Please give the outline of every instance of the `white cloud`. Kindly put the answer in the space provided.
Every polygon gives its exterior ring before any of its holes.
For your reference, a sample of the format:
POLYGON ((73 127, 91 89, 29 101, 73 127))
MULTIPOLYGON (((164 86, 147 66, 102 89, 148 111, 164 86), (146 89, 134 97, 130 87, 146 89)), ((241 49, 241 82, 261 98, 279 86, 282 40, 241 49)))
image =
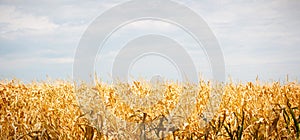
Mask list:
POLYGON ((153 30, 153 29, 161 31, 172 31, 176 30, 176 26, 175 28, 174 25, 171 24, 163 21, 155 20, 145 20, 141 21, 137 21, 132 23, 128 25, 129 30, 135 29, 136 30, 153 30))
POLYGON ((0 5, 0 25, 1 37, 5 38, 9 38, 11 39, 20 36, 28 35, 37 34, 37 35, 46 34, 55 30, 58 26, 58 25, 52 22, 46 17, 40 16, 40 17, 29 14, 23 13, 20 11, 14 6, 10 6, 0 5))
MULTIPOLYGON (((217 37, 223 50, 228 71, 239 79, 243 80, 261 73, 269 73, 276 78, 276 74, 281 75, 285 73, 293 74, 299 76, 298 72, 300 59, 299 55, 300 51, 299 46, 300 42, 299 35, 300 37, 299 26, 300 22, 299 1, 283 1, 279 0, 269 1, 252 1, 254 0, 240 2, 227 0, 223 1, 217 1, 205 0, 201 1, 193 0, 177 0, 181 3, 191 8, 204 18, 211 28, 217 37), (289 70, 282 66, 291 66, 289 70)), ((13 70, 17 73, 22 73, 23 69, 18 69, 22 66, 31 68, 40 65, 53 65, 55 69, 60 64, 71 66, 73 54, 81 36, 92 21, 103 12, 115 5, 124 2, 124 0, 76 1, 44 1, 40 3, 30 0, 25 2, 21 1, 12 1, 4 0, 0 2, 0 42, 2 54, 0 58, 1 71, 4 66, 10 66, 10 70, 5 73, 1 72, 5 75, 13 70)), ((132 34, 133 29, 142 32, 157 30, 168 32, 177 32, 173 25, 150 21, 139 21, 131 24, 127 26, 119 39, 113 41, 122 41, 121 39, 132 34)), ((103 54, 104 61, 111 61, 118 51, 103 54)), ((40 71, 54 72, 43 67, 39 67, 40 71)), ((200 53, 193 50, 192 55, 198 57, 200 53)), ((199 60, 204 61, 202 56, 199 60)), ((113 43, 110 47, 115 47, 113 43)), ((31 73, 27 73, 29 78, 31 73)))
POLYGON ((71 57, 62 57, 52 58, 36 57, 32 57, 30 58, 24 58, 6 59, 0 58, 0 66, 5 67, 3 66, 8 66, 4 69, 19 69, 36 66, 40 65, 40 66, 44 65, 55 64, 72 64, 74 59, 71 57))

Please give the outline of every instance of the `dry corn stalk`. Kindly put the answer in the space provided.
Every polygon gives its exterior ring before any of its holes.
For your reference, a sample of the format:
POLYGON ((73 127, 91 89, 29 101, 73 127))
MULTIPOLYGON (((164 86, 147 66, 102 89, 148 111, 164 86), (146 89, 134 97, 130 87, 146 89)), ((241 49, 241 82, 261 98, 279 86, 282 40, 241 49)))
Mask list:
MULTIPOLYGON (((178 102, 180 92, 184 88, 195 88, 199 89, 199 95, 193 112, 189 114, 185 114, 186 121, 166 137, 169 139, 185 139, 189 138, 194 139, 248 139, 252 138, 259 139, 299 139, 300 107, 300 85, 296 82, 291 82, 283 84, 276 82, 263 84, 250 82, 245 84, 237 83, 227 83, 224 87, 224 92, 220 107, 214 118, 203 127, 203 120, 202 113, 208 100, 211 89, 208 82, 201 81, 198 85, 193 85, 189 87, 184 87, 175 83, 170 83, 160 89, 165 93, 164 99, 151 107, 153 108, 136 108, 121 102, 121 97, 119 93, 124 93, 124 88, 131 92, 129 94, 135 94, 136 99, 152 94, 153 98, 155 94, 151 93, 151 88, 145 83, 136 82, 131 84, 110 85, 102 83, 98 84, 93 90, 103 99, 103 103, 116 115, 124 120, 133 122, 138 124, 142 122, 150 122, 156 120, 163 120, 163 116, 167 115, 168 111, 175 107, 178 102)), ((119 121, 115 121, 108 131, 101 131, 102 129, 97 128, 86 118, 86 114, 81 111, 75 96, 75 90, 72 82, 64 81, 42 82, 34 82, 26 84, 16 80, 0 82, 0 139, 91 139, 108 139, 112 138, 141 139, 143 131, 152 131, 159 135, 159 125, 152 126, 151 130, 142 129, 142 125, 138 128, 128 128, 119 121)), ((106 127, 105 122, 99 121, 97 126, 106 127)), ((98 119, 103 120, 105 115, 99 113, 98 119)))

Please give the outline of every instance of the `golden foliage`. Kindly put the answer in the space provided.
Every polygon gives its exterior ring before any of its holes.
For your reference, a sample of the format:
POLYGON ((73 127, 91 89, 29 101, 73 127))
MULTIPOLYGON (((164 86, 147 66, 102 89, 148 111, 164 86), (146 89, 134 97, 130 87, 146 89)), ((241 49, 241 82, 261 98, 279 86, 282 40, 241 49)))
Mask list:
MULTIPOLYGON (((135 81, 133 84, 124 84, 109 85, 102 83, 97 84, 93 89, 97 91, 107 108, 111 110, 117 116, 127 121, 138 123, 150 122, 162 116, 167 115, 169 110, 174 109, 179 102, 181 93, 190 89, 194 93, 198 89, 197 98, 197 102, 193 111, 189 114, 185 114, 186 120, 179 129, 175 130, 167 139, 185 139, 189 138, 194 139, 252 139, 294 139, 299 138, 300 108, 300 85, 295 82, 291 82, 284 84, 277 82, 262 84, 258 82, 254 83, 250 82, 245 84, 237 83, 227 83, 223 88, 224 92, 222 98, 219 109, 212 120, 203 127, 200 122, 204 119, 200 117, 210 99, 209 95, 212 90, 209 83, 202 81, 197 85, 181 85, 177 83, 168 83, 158 89, 153 90, 150 85, 144 82, 135 81), (121 94, 135 94, 137 98, 141 98, 153 96, 159 92, 164 93, 163 98, 150 107, 142 107, 131 106, 121 100, 121 94)), ((75 90, 73 83, 65 81, 45 82, 23 84, 19 81, 14 80, 0 82, 0 139, 103 139, 111 139, 101 131, 92 126, 81 110, 76 99, 75 90)), ((120 130, 126 130, 126 128, 117 128, 120 130)))

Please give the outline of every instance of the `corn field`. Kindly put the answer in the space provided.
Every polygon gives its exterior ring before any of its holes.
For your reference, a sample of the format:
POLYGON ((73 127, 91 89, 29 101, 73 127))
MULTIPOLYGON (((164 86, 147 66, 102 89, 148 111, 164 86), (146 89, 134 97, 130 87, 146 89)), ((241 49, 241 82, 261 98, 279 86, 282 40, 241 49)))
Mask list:
MULTIPOLYGON (((138 124, 147 123, 159 119, 168 114, 168 110, 174 109, 179 102, 181 93, 190 89, 190 91, 197 91, 197 101, 193 110, 188 114, 182 114, 185 119, 177 128, 163 138, 166 139, 229 139, 233 140, 237 139, 300 139, 300 84, 297 82, 285 82, 284 84, 279 82, 263 83, 257 80, 256 82, 241 83, 227 82, 222 87, 222 99, 218 109, 215 113, 211 121, 204 122, 200 117, 206 105, 210 99, 209 95, 212 90, 210 81, 200 81, 197 85, 189 84, 185 85, 169 82, 157 89, 164 93, 163 98, 150 108, 139 108, 131 107, 127 104, 123 103, 119 100, 120 93, 125 94, 135 94, 137 98, 142 98, 150 94, 155 94, 147 82, 141 82, 137 81, 130 83, 123 83, 112 85, 100 82, 95 86, 91 88, 103 101, 103 105, 121 119, 138 124)), ((55 81, 23 83, 17 80, 0 81, 0 139, 110 139, 144 139, 141 131, 149 131, 142 128, 128 128, 132 126, 123 125, 111 119, 112 129, 116 129, 123 133, 115 134, 102 131, 93 124, 82 109, 77 99, 74 83, 69 81, 55 81)))

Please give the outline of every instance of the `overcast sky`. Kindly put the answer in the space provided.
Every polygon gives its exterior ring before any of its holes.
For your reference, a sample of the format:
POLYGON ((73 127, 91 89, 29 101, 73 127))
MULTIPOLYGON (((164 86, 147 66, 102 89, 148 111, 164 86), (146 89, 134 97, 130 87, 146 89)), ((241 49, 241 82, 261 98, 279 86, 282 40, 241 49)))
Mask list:
MULTIPOLYGON (((244 0, 243 2, 224 0, 225 1, 197 0, 178 0, 176 1, 192 9, 205 20, 217 38, 222 49, 225 61, 226 69, 226 76, 231 77, 236 80, 247 81, 254 81, 257 75, 264 81, 284 79, 288 74, 291 79, 300 79, 300 9, 300 0, 244 0)), ((48 1, 44 0, 38 1, 4 0, 0 0, 0 79, 10 79, 14 77, 25 81, 45 79, 47 75, 52 78, 68 79, 72 79, 72 70, 74 55, 79 42, 82 35, 92 21, 103 12, 126 1, 117 0, 81 1, 62 0, 56 1, 48 1)), ((116 39, 130 31, 127 29, 138 28, 144 32, 147 27, 164 32, 164 30, 173 31, 172 27, 164 23, 150 22, 142 22, 138 23, 133 23, 122 29, 111 38, 116 39)), ((104 74, 104 79, 108 77, 109 70, 106 69, 113 59, 114 54, 118 48, 104 50, 98 58, 102 58, 96 65, 97 73, 104 74)), ((209 68, 205 66, 207 62, 199 56, 198 50, 189 50, 189 52, 197 64, 200 63, 197 70, 204 75, 209 75, 209 68)), ((133 68, 132 73, 137 73, 150 68, 146 68, 142 65, 153 60, 161 62, 161 66, 168 62, 161 61, 157 58, 145 58, 145 60, 136 63, 136 69, 133 68)), ((159 71, 163 76, 165 72, 171 74, 176 74, 172 68, 166 67, 159 71)), ((148 65, 156 70, 160 67, 159 64, 148 65)), ((114 45, 108 43, 107 46, 114 45)))

